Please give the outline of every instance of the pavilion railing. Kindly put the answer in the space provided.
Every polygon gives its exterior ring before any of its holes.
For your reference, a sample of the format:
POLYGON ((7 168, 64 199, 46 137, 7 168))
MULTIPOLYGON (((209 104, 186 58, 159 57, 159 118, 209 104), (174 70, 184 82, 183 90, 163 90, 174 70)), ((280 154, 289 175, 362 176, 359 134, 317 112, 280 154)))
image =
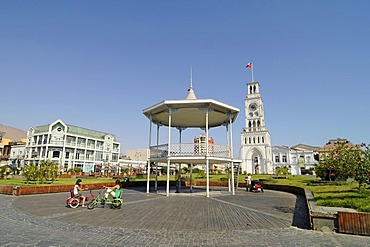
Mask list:
MULTIPOLYGON (((200 143, 172 143, 170 147, 170 157, 175 157, 196 156, 194 157, 202 156, 206 156, 206 146, 204 143, 198 144, 200 143)), ((209 144, 208 149, 208 156, 223 158, 231 158, 231 150, 229 146, 223 145, 209 144)), ((160 158, 164 158, 168 157, 168 144, 162 144, 164 145, 152 146, 150 148, 150 159, 160 158)))

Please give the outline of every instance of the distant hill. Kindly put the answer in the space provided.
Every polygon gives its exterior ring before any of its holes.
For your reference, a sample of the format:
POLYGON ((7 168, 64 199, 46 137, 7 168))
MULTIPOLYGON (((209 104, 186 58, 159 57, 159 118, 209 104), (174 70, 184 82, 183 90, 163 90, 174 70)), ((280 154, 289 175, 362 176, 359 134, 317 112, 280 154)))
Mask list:
POLYGON ((27 138, 27 132, 23 130, 16 128, 8 126, 7 126, 0 124, 0 132, 5 132, 5 134, 3 136, 4 139, 9 139, 13 141, 20 141, 27 138))

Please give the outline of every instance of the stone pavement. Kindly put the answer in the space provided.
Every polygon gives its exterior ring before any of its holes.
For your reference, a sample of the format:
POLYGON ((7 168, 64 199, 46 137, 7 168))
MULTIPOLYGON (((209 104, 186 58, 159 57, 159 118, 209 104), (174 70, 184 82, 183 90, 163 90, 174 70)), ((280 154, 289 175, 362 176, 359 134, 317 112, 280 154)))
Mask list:
POLYGON ((17 197, 0 195, 0 246, 153 246, 370 246, 370 237, 317 232, 301 229, 307 227, 307 222, 302 211, 306 210, 303 206, 302 198, 287 193, 265 190, 265 193, 251 193, 240 189, 234 197, 222 189, 212 188, 210 199, 204 196, 204 190, 200 189, 191 194, 186 192, 177 194, 171 192, 170 197, 165 196, 164 189, 156 193, 145 194, 142 189, 124 189, 124 196, 125 202, 121 209, 113 210, 107 207, 88 210, 84 208, 72 209, 65 207, 65 203, 68 193, 60 193, 17 197))

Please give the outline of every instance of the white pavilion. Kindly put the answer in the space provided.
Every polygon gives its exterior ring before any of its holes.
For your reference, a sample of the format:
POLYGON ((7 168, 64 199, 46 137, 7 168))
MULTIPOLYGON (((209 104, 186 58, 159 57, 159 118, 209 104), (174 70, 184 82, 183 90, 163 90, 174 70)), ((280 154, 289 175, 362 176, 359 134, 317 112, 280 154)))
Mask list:
MULTIPOLYGON (((208 198, 210 193, 209 182, 209 173, 211 164, 227 164, 231 169, 231 181, 234 181, 234 163, 232 134, 233 124, 237 117, 239 109, 212 99, 197 99, 193 90, 191 81, 186 99, 182 100, 166 100, 152 106, 143 110, 143 114, 150 120, 149 143, 150 157, 149 157, 147 177, 147 193, 149 193, 150 171, 150 162, 167 163, 167 172, 166 197, 170 195, 170 164, 186 164, 190 165, 190 184, 192 184, 192 171, 193 165, 205 164, 206 170, 206 195, 208 198), (182 140, 183 131, 189 128, 199 128, 205 131, 205 143, 183 143, 182 140), (209 130, 216 127, 224 127, 226 135, 226 145, 218 145, 209 143, 209 130), (179 135, 179 142, 175 143, 171 141, 171 129, 177 128, 179 135), (156 138, 156 143, 152 145, 152 125, 157 125, 156 138), (169 127, 167 133, 160 133, 161 126, 169 127), (159 140, 167 140, 166 144, 159 144, 159 140), (160 134, 164 135, 161 139, 160 134)), ((235 194, 234 182, 229 181, 229 191, 233 194, 235 194)), ((190 185, 190 191, 192 190, 192 185, 190 185)), ((155 188, 157 188, 157 180, 155 188)))

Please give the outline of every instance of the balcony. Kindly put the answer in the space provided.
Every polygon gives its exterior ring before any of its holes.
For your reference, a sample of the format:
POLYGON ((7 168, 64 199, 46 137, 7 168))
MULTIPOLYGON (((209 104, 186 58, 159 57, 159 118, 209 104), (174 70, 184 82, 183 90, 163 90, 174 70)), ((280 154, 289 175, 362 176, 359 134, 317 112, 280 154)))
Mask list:
MULTIPOLYGON (((170 147, 170 157, 202 157, 206 156, 206 144, 182 143, 172 143, 170 147)), ((228 159, 231 158, 231 152, 230 147, 223 145, 208 144, 209 149, 208 156, 220 158, 224 158, 228 159)), ((153 146, 150 147, 150 159, 167 158, 168 156, 168 143, 163 145, 153 146)))
POLYGON ((50 141, 50 144, 53 145, 58 145, 63 146, 64 141, 50 141))

